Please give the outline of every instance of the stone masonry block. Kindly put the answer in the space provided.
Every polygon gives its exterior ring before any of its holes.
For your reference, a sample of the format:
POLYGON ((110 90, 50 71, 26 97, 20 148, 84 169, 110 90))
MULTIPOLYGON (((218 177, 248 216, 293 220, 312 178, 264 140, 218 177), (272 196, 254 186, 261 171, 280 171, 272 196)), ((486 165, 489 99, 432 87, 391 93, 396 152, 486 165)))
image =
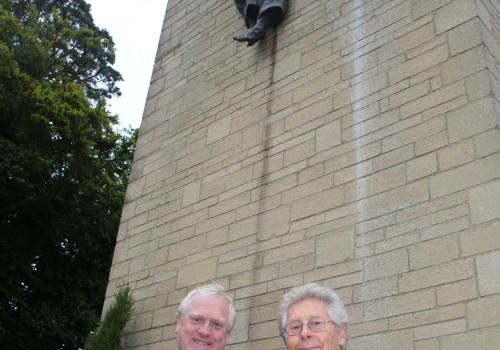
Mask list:
POLYGON ((173 305, 175 306, 171 306, 155 310, 153 314, 153 321, 152 326, 155 327, 163 326, 169 324, 175 323, 176 318, 175 313, 177 306, 178 305, 173 305))
POLYGON ((313 179, 298 186, 296 186, 286 191, 281 194, 283 204, 290 203, 309 196, 312 194, 320 192, 328 189, 333 186, 333 176, 329 175, 321 177, 317 179, 313 179))
POLYGON ((415 142, 428 136, 429 134, 438 132, 446 130, 446 125, 444 117, 437 117, 432 119, 425 121, 413 127, 408 128, 394 135, 390 136, 386 138, 382 141, 382 151, 388 151, 415 142))
POLYGON ((449 137, 451 142, 455 142, 493 128, 496 126, 496 113, 492 99, 487 98, 462 107, 463 108, 450 112, 447 117, 449 137))
POLYGON ((250 310, 241 310, 236 312, 234 325, 228 343, 233 344, 244 342, 248 340, 248 331, 250 316, 250 310))
POLYGON ((477 19, 473 19, 455 28, 449 32, 449 40, 450 52, 452 56, 465 51, 469 49, 482 43, 481 30, 481 22, 477 19))
POLYGON ((279 277, 283 277, 291 275, 305 272, 314 269, 315 263, 315 258, 312 254, 308 256, 304 256, 284 261, 279 263, 279 277))
POLYGON ((365 80, 346 90, 344 90, 334 95, 334 102, 335 110, 347 104, 354 102, 359 101, 376 92, 381 90, 387 86, 387 79, 385 74, 383 75, 378 75, 365 80))
POLYGON ((476 8, 475 1, 465 0, 453 0, 447 5, 437 10, 435 14, 434 21, 436 29, 436 33, 439 34, 452 28, 460 24, 465 22, 477 14, 476 8))
POLYGON ((473 229, 465 231, 461 234, 461 248, 464 256, 468 256, 475 255, 493 250, 500 249, 500 221, 494 221, 485 226, 477 227, 473 229))
POLYGON ((456 143, 438 152, 439 168, 441 171, 449 169, 469 162, 473 160, 475 156, 474 144, 472 139, 468 139, 462 142, 456 143))
POLYGON ((353 349, 364 349, 393 350, 397 349, 400 350, 413 350, 413 338, 412 334, 410 330, 402 330, 404 331, 391 332, 380 334, 371 335, 353 338, 349 343, 349 347, 353 349))
POLYGON ((230 224, 235 221, 235 211, 231 211, 208 219, 196 225, 196 232, 201 233, 208 232, 213 230, 230 224))
POLYGON ((195 181, 185 186, 183 191, 182 206, 183 207, 190 205, 198 201, 200 198, 201 181, 195 181))
POLYGON ((290 210, 288 206, 285 206, 270 210, 259 215, 257 225, 257 235, 259 239, 263 240, 271 238, 271 237, 281 235, 289 231, 290 223, 290 210))
POLYGON ((233 289, 249 286, 253 284, 269 281, 278 278, 278 265, 271 265, 260 268, 255 268, 250 271, 243 272, 239 274, 231 276, 230 281, 230 288, 233 289))
POLYGON ((487 181, 497 178, 500 173, 500 154, 494 154, 494 155, 474 161, 453 169, 434 175, 430 178, 430 191, 433 198, 444 196, 467 188, 472 187, 487 181))
POLYGON ((447 235, 452 233, 459 232, 470 227, 470 221, 467 216, 463 216, 460 218, 458 218, 441 223, 433 225, 420 231, 420 235, 422 240, 427 240, 447 235))
POLYGON ((416 327, 424 325, 428 325, 434 323, 461 318, 464 318, 466 314, 465 308, 463 304, 458 304, 445 307, 431 309, 419 311, 414 313, 404 314, 400 316, 392 317, 389 320, 389 329, 402 329, 412 327, 416 327))
POLYGON ((353 258, 354 256, 354 232, 351 230, 344 232, 333 234, 316 240, 316 267, 321 267, 333 264, 340 263, 353 258))
POLYGON ((412 4, 412 11, 415 18, 419 18, 427 14, 432 12, 450 2, 452 0, 426 0, 416 1, 416 0, 411 2, 412 4))
POLYGON ((391 108, 394 108, 416 99, 420 97, 425 96, 429 91, 429 84, 427 80, 421 83, 410 87, 397 93, 390 96, 389 99, 391 108))
POLYGON ((389 72, 389 81, 391 85, 422 72, 443 62, 447 60, 449 55, 447 45, 441 45, 416 57, 401 64, 393 68, 389 72))
POLYGON ((419 140, 415 144, 415 152, 417 156, 425 154, 434 151, 443 147, 448 144, 448 136, 446 131, 438 133, 419 140))
POLYGON ((346 202, 352 202, 364 198, 372 196, 403 185, 406 183, 406 170, 404 165, 400 165, 383 170, 372 175, 370 175, 349 183, 345 187, 345 198, 346 202))
POLYGON ((423 177, 428 176, 438 171, 438 164, 435 153, 431 153, 426 155, 416 158, 408 162, 406 170, 407 172, 407 181, 410 182, 423 177))
POLYGON ((304 281, 307 282, 322 280, 333 277, 347 274, 351 274, 358 271, 362 271, 362 264, 360 260, 351 260, 344 263, 329 266, 319 269, 310 271, 304 274, 304 281))
POLYGON ((451 58, 442 65, 441 77, 442 77, 443 84, 447 85, 458 80, 482 70, 486 67, 486 63, 484 46, 478 46, 451 58))
POLYGON ((387 331, 387 320, 378 320, 376 321, 366 322, 354 324, 353 323, 349 324, 349 332, 351 337, 355 338, 366 335, 380 333, 387 331))
POLYGON ((500 325, 500 295, 493 295, 495 296, 486 297, 475 300, 467 304, 467 316, 469 323, 469 328, 483 328, 491 326, 500 325))
POLYGON ((500 151, 500 130, 494 129, 483 133, 475 137, 475 141, 476 151, 478 155, 482 157, 500 151))
POLYGON ((115 264, 120 263, 125 261, 127 256, 127 251, 128 241, 124 240, 126 241, 120 241, 116 243, 113 256, 113 263, 115 264))
MULTIPOLYGON (((377 156, 372 160, 373 166, 373 170, 378 171, 395 165, 401 163, 403 163, 413 158, 415 154, 413 145, 410 144, 390 151, 377 156)), ((407 132, 405 135, 402 135, 395 138, 395 142, 392 142, 393 144, 400 143, 396 140, 404 140, 408 136, 407 132)))
POLYGON ((411 293, 407 293, 376 300, 372 302, 365 304, 364 308, 365 320, 371 320, 389 317, 432 308, 436 305, 434 291, 430 289, 411 293))
POLYGON ((229 237, 228 237, 230 241, 236 240, 256 233, 258 229, 258 216, 253 216, 247 219, 231 224, 229 227, 229 237))
POLYGON ((252 325, 250 325, 249 330, 249 339, 253 340, 270 338, 279 336, 279 331, 276 321, 272 320, 272 321, 265 322, 252 325))
POLYGON ((290 130, 311 121, 328 113, 332 111, 333 103, 331 98, 326 98, 322 100, 315 103, 296 112, 289 116, 285 120, 285 130, 290 130))
POLYGON ((114 280, 118 278, 126 276, 129 272, 130 265, 130 261, 124 261, 120 263, 115 263, 111 266, 109 278, 110 280, 114 280))
POLYGON ((353 290, 354 298, 353 296, 355 302, 365 301, 382 298, 393 295, 398 294, 397 277, 392 277, 390 278, 383 278, 370 282, 366 282, 359 286, 355 286, 353 290))
POLYGON ((237 208, 241 207, 250 202, 250 192, 245 192, 241 194, 230 198, 225 200, 220 201, 217 204, 210 207, 209 212, 210 217, 214 217, 219 215, 225 213, 236 210, 237 208))
POLYGON ((313 79, 297 87, 293 92, 293 102, 297 102, 305 99, 331 87, 338 83, 340 79, 340 69, 335 69, 325 74, 321 74, 320 76, 313 79))
POLYGON ((185 216, 181 217, 178 219, 173 220, 172 225, 172 231, 176 231, 181 230, 196 224, 197 223, 202 222, 208 218, 208 210, 204 209, 194 212, 185 216))
POLYGON ((339 119, 321 127, 316 130, 316 152, 321 152, 335 146, 339 145, 341 142, 341 123, 339 119))
POLYGON ((469 350, 472 343, 475 348, 483 350, 497 350, 500 343, 500 327, 494 327, 492 328, 483 329, 445 337, 441 341, 441 350, 469 350))
POLYGON ((250 315, 250 324, 254 324, 271 320, 275 320, 276 318, 276 312, 278 304, 277 303, 274 303, 270 304, 252 308, 250 315))
POLYGON ((379 63, 387 61, 387 60, 403 53, 433 38, 434 34, 432 23, 430 23, 423 26, 400 37, 390 41, 378 50, 379 63))
POLYGON ((422 180, 416 181, 409 184, 368 198, 361 201, 360 206, 363 210, 362 215, 364 219, 368 219, 372 218, 409 207, 425 201, 429 199, 429 190, 427 180, 422 180))
POLYGON ((249 126, 245 128, 243 132, 242 149, 248 149, 253 146, 258 144, 261 142, 263 127, 262 128, 262 123, 256 123, 254 124, 249 126))
POLYGON ((241 256, 234 257, 228 262, 220 263, 217 269, 217 277, 224 277, 239 273, 245 271, 247 271, 258 268, 262 266, 262 255, 252 254, 254 255, 244 256, 248 253, 242 252, 244 257, 238 258, 241 256))
POLYGON ((305 160, 312 157, 316 154, 315 149, 315 144, 314 140, 310 140, 298 145, 293 147, 289 149, 284 152, 284 165, 285 167, 292 164, 305 160))
POLYGON ((301 56, 300 51, 286 56, 281 60, 275 63, 274 67, 273 78, 274 81, 278 81, 284 78, 289 75, 294 73, 300 69, 301 65, 301 56))
POLYGON ((478 277, 479 289, 481 295, 487 295, 500 292, 500 250, 499 250, 480 256, 476 258, 476 265, 478 277))
POLYGON ((341 72, 342 80, 346 80, 354 76, 364 72, 376 66, 377 64, 377 57, 376 52, 372 52, 367 54, 348 62, 342 66, 341 72))
POLYGON ((141 345, 153 343, 158 342, 162 339, 162 328, 158 327, 142 331, 129 334, 126 338, 126 342, 127 346, 134 347, 141 345))
POLYGON ((455 334, 464 332, 467 328, 466 319, 458 319, 435 324, 418 327, 414 329, 414 336, 416 340, 420 340, 432 338, 436 338, 444 336, 451 334, 455 334))
POLYGON ((413 269, 418 269, 447 262, 455 259, 459 257, 459 247, 457 235, 449 235, 442 237, 427 241, 414 245, 409 248, 410 268, 413 269))
MULTIPOLYGON (((400 113, 402 118, 406 118, 410 116, 414 115, 423 111, 429 110, 444 103, 455 99, 460 96, 464 95, 466 91, 464 81, 459 81, 453 84, 448 85, 440 89, 426 95, 416 100, 414 100, 400 107, 400 113)), ((441 111, 438 115, 447 112, 445 111, 441 111)))
POLYGON ((476 298, 478 294, 475 279, 471 278, 466 280, 453 283, 449 283, 444 285, 437 288, 437 297, 438 305, 449 305, 468 300, 471 300, 476 298))
POLYGON ((169 260, 173 260, 181 258, 201 251, 205 249, 206 243, 206 235, 200 235, 192 238, 187 239, 169 246, 169 252, 168 256, 169 260))
POLYGON ((429 287, 471 278, 473 276, 474 272, 473 264, 471 259, 463 259, 461 260, 453 261, 448 263, 419 270, 406 273, 402 275, 399 281, 399 288, 400 292, 405 292, 412 291, 429 287))
POLYGON ((490 76, 489 71, 485 69, 473 75, 466 78, 466 84, 467 94, 470 101, 474 101, 478 99, 483 98, 491 94, 492 90, 490 83, 490 76))
POLYGON ((438 339, 427 339, 416 342, 415 343, 415 350, 439 350, 439 343, 438 339))
POLYGON ((182 158, 177 161, 176 169, 178 173, 179 172, 180 172, 201 163, 209 159, 210 157, 210 151, 211 151, 210 147, 205 147, 201 149, 182 158))
POLYGON ((304 240, 302 241, 278 247, 265 253, 263 261, 264 265, 278 263, 290 259, 302 256, 306 256, 313 253, 315 248, 314 240, 304 240))
POLYGON ((217 258, 211 258, 199 262, 188 265, 183 266, 179 268, 177 280, 177 288, 181 288, 192 285, 198 284, 202 282, 206 282, 216 277, 217 258))
POLYGON ((381 278, 384 278, 402 273, 408 271, 408 253, 406 249, 399 249, 375 256, 367 259, 364 271, 365 273, 365 280, 373 280, 381 278))
POLYGON ((500 218, 500 181, 497 181, 485 184, 475 188, 471 189, 469 194, 470 202, 472 223, 476 224, 500 218))
POLYGON ((291 218, 293 221, 330 209, 337 207, 343 203, 344 199, 344 194, 341 188, 333 188, 332 189, 324 191, 318 193, 293 203, 291 207, 291 218))
POLYGON ((207 235, 206 244, 207 248, 212 248, 210 247, 218 246, 227 242, 228 240, 228 227, 224 227, 208 232, 207 235))

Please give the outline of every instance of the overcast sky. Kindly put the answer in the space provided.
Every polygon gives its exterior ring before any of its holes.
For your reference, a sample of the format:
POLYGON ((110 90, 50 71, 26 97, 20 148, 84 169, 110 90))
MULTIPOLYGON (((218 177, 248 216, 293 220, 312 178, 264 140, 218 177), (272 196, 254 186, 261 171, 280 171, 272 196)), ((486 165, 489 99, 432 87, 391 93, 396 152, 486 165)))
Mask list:
POLYGON ((140 1, 126 0, 87 0, 91 5, 91 13, 97 26, 108 30, 114 41, 116 52, 116 60, 114 68, 121 73, 124 81, 119 84, 122 93, 120 97, 110 100, 108 108, 114 114, 119 116, 120 127, 139 127, 142 116, 160 34, 167 3, 167 0, 144 0, 140 1))

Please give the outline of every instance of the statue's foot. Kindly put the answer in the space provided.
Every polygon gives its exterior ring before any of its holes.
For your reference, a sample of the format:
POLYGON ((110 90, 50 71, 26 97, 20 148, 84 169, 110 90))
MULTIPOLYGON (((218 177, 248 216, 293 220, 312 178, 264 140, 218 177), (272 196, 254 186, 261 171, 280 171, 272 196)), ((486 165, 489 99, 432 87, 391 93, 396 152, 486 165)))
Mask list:
POLYGON ((260 26, 258 22, 256 25, 246 31, 243 35, 234 37, 234 40, 241 42, 247 42, 247 46, 251 46, 255 44, 257 41, 262 40, 265 36, 265 30, 264 26, 261 25, 260 26))

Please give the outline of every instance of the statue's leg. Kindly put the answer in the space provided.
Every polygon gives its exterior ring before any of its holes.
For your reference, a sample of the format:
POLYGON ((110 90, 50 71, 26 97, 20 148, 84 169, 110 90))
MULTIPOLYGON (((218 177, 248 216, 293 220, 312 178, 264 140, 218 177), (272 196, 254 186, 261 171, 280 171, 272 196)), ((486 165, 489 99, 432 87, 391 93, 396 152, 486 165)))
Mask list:
POLYGON ((261 40, 265 37, 265 33, 268 28, 276 24, 280 20, 282 16, 282 12, 280 8, 276 7, 270 7, 265 11, 260 13, 254 26, 248 29, 243 35, 239 37, 235 37, 234 39, 241 42, 247 41, 249 46, 254 45, 257 41, 261 40))
MULTIPOLYGON (((256 25, 260 10, 260 0, 235 0, 235 3, 239 11, 242 15, 244 19, 246 27, 250 29, 256 25)), ((246 36, 247 30, 244 34, 234 37, 235 40, 240 41, 247 41, 246 36)))
POLYGON ((259 16, 259 8, 256 4, 252 3, 248 3, 245 10, 245 16, 244 14, 245 23, 247 28, 252 28, 256 24, 258 16, 259 16))

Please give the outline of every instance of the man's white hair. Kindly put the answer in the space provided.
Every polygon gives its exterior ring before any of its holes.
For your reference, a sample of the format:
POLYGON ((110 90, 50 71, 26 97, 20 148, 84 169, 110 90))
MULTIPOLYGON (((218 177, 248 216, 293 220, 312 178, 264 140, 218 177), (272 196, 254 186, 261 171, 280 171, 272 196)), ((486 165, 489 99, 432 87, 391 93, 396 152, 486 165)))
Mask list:
POLYGON ((278 319, 281 336, 285 339, 285 328, 287 323, 288 311, 291 306, 301 301, 308 299, 317 299, 323 301, 327 306, 329 315, 333 321, 337 329, 345 327, 346 333, 346 343, 341 348, 341 350, 346 350, 349 331, 348 316, 343 303, 337 293, 330 289, 321 286, 315 283, 306 283, 308 284, 293 288, 282 297, 278 312, 278 319))
POLYGON ((230 333, 234 324, 235 315, 235 311, 232 299, 230 296, 225 293, 224 289, 221 285, 216 283, 211 283, 213 284, 204 285, 196 288, 192 290, 183 298, 178 307, 176 313, 177 318, 182 315, 186 312, 190 302, 193 297, 199 295, 215 295, 222 296, 226 300, 228 307, 228 315, 227 319, 228 323, 227 328, 230 333))

